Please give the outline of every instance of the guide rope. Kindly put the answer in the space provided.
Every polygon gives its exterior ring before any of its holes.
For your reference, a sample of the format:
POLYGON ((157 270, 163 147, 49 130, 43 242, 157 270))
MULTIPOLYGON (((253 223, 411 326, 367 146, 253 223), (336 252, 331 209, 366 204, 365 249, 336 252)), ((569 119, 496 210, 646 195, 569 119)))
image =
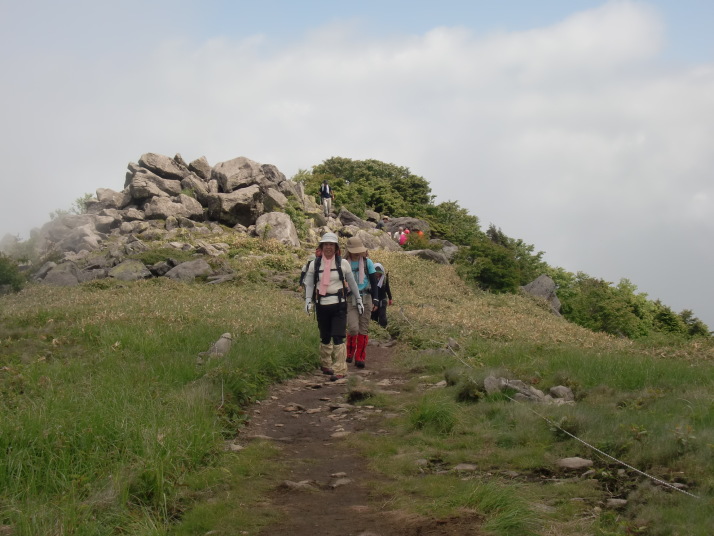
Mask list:
MULTIPOLYGON (((659 484, 684 494, 693 498, 700 499, 701 497, 671 484, 636 468, 631 465, 608 454, 573 434, 565 430, 551 419, 537 412, 530 406, 507 395, 504 395, 510 400, 520 404, 555 428, 569 436, 595 452, 659 484)), ((453 348, 447 346, 448 350, 462 363, 468 367, 474 369, 474 366, 459 356, 453 348)), ((403 318, 413 327, 412 323, 400 307, 400 312, 403 318)), ((430 342, 443 346, 443 343, 431 340, 430 342)))

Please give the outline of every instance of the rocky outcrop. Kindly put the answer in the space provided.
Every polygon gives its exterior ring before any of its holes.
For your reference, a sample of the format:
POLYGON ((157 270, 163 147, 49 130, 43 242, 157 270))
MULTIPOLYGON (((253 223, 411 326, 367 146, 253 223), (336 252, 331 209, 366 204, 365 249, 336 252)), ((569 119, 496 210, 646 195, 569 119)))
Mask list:
MULTIPOLYGON (((203 277, 221 280, 232 277, 230 273, 215 273, 204 260, 193 260, 182 263, 170 258, 147 265, 136 259, 159 243, 201 256, 212 258, 228 255, 229 246, 202 239, 230 227, 235 232, 277 241, 290 247, 301 248, 301 241, 294 223, 286 209, 301 210, 301 232, 304 243, 315 244, 324 232, 334 232, 343 237, 358 236, 368 249, 402 250, 392 237, 393 230, 401 226, 429 233, 429 223, 415 218, 398 218, 390 220, 384 230, 375 228, 380 215, 370 210, 364 220, 343 207, 326 218, 313 196, 305 196, 303 185, 287 179, 274 165, 258 163, 245 157, 234 158, 211 166, 203 156, 188 164, 178 153, 174 158, 154 153, 145 153, 135 162, 129 162, 122 192, 98 187, 95 198, 87 200, 87 214, 59 216, 32 234, 35 258, 53 260, 33 275, 35 279, 58 285, 72 285, 101 278, 130 281, 154 277, 166 277, 187 280, 203 277), (180 232, 183 240, 173 241, 180 232), (191 236, 191 245, 184 239, 191 236)), ((440 263, 448 263, 457 247, 442 240, 441 252, 427 250, 408 253, 440 263)), ((12 241, 4 240, 8 249, 14 247, 12 241)))

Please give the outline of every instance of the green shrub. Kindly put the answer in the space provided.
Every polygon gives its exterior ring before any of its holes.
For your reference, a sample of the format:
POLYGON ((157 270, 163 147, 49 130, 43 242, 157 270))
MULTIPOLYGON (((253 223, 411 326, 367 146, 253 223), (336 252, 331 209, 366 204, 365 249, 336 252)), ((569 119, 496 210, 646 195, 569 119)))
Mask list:
POLYGON ((439 435, 443 435, 451 433, 457 421, 456 416, 456 409, 452 401, 429 396, 425 396, 410 409, 409 419, 412 427, 419 430, 430 431, 439 435))
POLYGON ((25 281, 24 277, 19 270, 17 263, 12 259, 1 253, 0 254, 0 287, 7 286, 17 292, 21 289, 25 281))

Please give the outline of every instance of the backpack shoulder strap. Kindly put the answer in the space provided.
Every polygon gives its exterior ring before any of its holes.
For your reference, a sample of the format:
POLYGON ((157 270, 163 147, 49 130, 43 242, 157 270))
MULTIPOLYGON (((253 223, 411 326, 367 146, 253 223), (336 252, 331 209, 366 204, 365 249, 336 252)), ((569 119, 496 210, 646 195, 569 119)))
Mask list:
POLYGON ((344 284, 345 280, 343 272, 341 262, 342 264, 342 259, 339 255, 335 255, 336 262, 336 266, 340 280, 344 284))

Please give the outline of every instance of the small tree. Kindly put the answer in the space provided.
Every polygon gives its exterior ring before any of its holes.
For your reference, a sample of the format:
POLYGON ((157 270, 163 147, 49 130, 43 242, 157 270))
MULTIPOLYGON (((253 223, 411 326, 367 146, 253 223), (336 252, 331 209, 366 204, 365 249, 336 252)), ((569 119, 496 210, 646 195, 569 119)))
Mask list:
POLYGON ((68 215, 74 215, 85 214, 87 211, 87 203, 94 197, 89 193, 85 193, 84 195, 76 199, 75 199, 73 203, 69 209, 58 209, 54 211, 49 214, 50 219, 53 220, 61 216, 68 215))
POLYGON ((22 289, 25 279, 21 272, 20 272, 16 261, 2 253, 0 253, 0 287, 8 286, 10 288, 14 291, 18 291, 22 289))

